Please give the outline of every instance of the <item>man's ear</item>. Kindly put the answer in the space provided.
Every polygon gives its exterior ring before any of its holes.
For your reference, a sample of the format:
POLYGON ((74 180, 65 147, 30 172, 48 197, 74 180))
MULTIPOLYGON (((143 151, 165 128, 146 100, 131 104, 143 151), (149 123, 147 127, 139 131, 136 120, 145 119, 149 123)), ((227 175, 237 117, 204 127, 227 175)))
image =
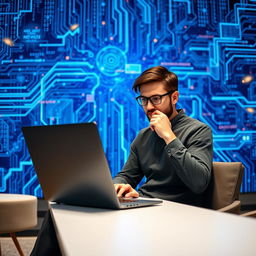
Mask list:
POLYGON ((175 104, 178 102, 179 97, 179 93, 180 92, 176 91, 172 94, 172 103, 175 104))

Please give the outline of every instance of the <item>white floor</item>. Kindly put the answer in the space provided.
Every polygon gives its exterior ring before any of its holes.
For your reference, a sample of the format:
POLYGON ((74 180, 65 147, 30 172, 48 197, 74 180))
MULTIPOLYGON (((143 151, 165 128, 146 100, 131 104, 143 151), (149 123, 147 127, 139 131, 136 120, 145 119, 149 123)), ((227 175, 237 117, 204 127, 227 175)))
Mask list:
MULTIPOLYGON (((18 252, 11 238, 7 237, 0 237, 1 249, 2 256, 19 256, 18 252)), ((18 240, 25 256, 29 256, 35 243, 36 237, 17 237, 18 240)))

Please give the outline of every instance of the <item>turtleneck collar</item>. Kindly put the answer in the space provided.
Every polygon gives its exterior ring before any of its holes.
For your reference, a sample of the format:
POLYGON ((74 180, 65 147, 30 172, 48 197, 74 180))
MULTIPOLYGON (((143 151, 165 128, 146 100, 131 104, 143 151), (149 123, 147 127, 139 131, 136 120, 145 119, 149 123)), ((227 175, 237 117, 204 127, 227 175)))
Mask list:
POLYGON ((178 114, 171 120, 172 127, 173 127, 177 124, 181 117, 185 115, 184 110, 182 109, 177 109, 178 114))

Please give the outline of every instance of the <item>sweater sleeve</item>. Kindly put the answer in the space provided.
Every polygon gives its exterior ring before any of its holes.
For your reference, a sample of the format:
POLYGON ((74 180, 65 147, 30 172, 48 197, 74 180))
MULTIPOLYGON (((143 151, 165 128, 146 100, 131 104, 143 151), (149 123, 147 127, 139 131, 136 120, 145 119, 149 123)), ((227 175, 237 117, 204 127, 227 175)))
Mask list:
POLYGON ((136 152, 136 148, 134 145, 134 143, 132 143, 130 150, 130 154, 127 161, 124 166, 121 172, 119 172, 115 178, 113 180, 114 183, 116 184, 120 183, 129 184, 134 188, 137 186, 143 177, 144 175, 141 170, 140 167, 138 159, 138 156, 136 152))
POLYGON ((202 193, 207 187, 209 183, 211 178, 212 160, 213 151, 212 146, 212 134, 211 129, 207 126, 202 126, 192 133, 189 139, 186 148, 182 143, 178 138, 177 138, 164 147, 171 161, 171 163, 175 168, 176 172, 179 177, 188 188, 195 193, 202 193))

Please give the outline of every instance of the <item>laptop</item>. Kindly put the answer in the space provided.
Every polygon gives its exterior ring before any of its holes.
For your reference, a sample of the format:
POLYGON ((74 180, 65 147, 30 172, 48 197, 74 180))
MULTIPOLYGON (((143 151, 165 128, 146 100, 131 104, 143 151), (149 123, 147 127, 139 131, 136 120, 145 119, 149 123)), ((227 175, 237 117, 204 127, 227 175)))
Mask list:
POLYGON ((153 205, 162 203, 162 200, 154 199, 131 198, 127 199, 123 198, 119 200, 116 194, 107 161, 104 153, 96 124, 92 123, 80 123, 78 124, 69 124, 59 125, 41 126, 23 127, 22 130, 40 184, 46 200, 71 205, 103 208, 116 209, 122 209, 153 205))

